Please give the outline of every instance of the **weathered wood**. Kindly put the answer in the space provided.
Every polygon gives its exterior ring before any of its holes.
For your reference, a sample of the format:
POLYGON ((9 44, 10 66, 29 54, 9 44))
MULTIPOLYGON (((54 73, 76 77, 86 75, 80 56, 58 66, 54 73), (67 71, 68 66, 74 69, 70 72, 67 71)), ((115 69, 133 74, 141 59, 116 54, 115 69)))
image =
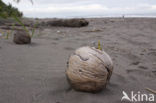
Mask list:
POLYGON ((81 27, 86 26, 90 23, 86 20, 84 19, 53 19, 55 20, 48 21, 47 20, 46 25, 51 26, 57 26, 70 27, 81 27))

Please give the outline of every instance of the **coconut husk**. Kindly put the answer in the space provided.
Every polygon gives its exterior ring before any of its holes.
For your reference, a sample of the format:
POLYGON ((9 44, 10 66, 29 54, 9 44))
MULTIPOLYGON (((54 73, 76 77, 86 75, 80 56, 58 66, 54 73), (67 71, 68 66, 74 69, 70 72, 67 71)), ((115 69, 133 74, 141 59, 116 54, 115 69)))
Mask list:
POLYGON ((96 92, 101 90, 106 87, 107 84, 110 79, 110 78, 112 74, 113 68, 113 64, 111 59, 109 55, 105 52, 100 50, 93 47, 82 47, 78 49, 77 49, 74 54, 71 55, 69 59, 68 64, 66 71, 66 75, 69 82, 74 89, 77 90, 89 92, 96 92))
POLYGON ((19 44, 30 44, 31 42, 31 36, 28 34, 29 33, 24 30, 17 30, 14 34, 14 38, 13 39, 14 43, 19 44))

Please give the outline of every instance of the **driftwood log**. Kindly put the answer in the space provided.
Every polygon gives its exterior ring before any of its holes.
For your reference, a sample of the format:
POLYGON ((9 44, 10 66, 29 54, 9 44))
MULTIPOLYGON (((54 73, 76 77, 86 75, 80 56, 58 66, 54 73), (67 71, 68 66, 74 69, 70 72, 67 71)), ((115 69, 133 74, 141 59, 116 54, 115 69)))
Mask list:
POLYGON ((53 19, 55 20, 48 21, 47 20, 46 25, 51 26, 57 26, 70 27, 81 27, 86 26, 90 23, 86 20, 84 19, 53 19))
POLYGON ((74 54, 70 56, 67 67, 66 72, 67 79, 73 88, 76 90, 88 92, 97 92, 101 90, 106 87, 107 84, 110 79, 110 78, 112 74, 113 68, 113 64, 111 59, 109 55, 105 52, 100 50, 93 47, 82 47, 78 49, 77 49, 74 54))
POLYGON ((14 43, 19 44, 30 44, 31 42, 31 36, 28 34, 29 33, 24 30, 17 30, 14 34, 14 38, 13 39, 14 43))

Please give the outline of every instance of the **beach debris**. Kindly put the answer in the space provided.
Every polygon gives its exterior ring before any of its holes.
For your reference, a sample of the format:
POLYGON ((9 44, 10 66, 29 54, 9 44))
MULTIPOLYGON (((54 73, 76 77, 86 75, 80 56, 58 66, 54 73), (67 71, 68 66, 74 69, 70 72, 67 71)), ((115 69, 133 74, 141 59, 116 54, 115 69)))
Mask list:
MULTIPOLYGON (((31 29, 27 28, 24 22, 19 18, 15 16, 14 17, 15 20, 18 24, 19 22, 20 27, 21 25, 24 31, 25 30, 29 36, 33 37, 35 32, 35 29, 38 28, 38 22, 36 20, 35 24, 31 22, 30 24, 27 24, 31 26, 29 27, 33 27, 31 29), (30 34, 30 32, 31 32, 31 33, 30 34)), ((17 25, 13 24, 13 28, 14 27, 17 25)))
POLYGON ((67 63, 67 67, 66 72, 67 79, 73 88, 76 90, 88 92, 97 92, 101 90, 106 87, 106 86, 109 81, 112 74, 113 68, 113 64, 112 60, 108 54, 104 51, 97 49, 93 47, 86 46, 84 47, 78 48, 70 57, 67 63))
POLYGON ((83 32, 102 32, 102 30, 100 29, 94 28, 91 30, 87 30, 83 32))
POLYGON ((155 94, 156 94, 156 91, 149 88, 145 88, 146 90, 155 94))
POLYGON ((28 34, 29 33, 24 30, 19 30, 14 33, 14 38, 13 39, 14 43, 19 44, 30 44, 31 42, 31 36, 28 34))
POLYGON ((61 31, 57 30, 57 33, 61 33, 61 31))
POLYGON ((90 23, 86 20, 84 19, 53 19, 55 20, 48 21, 45 23, 49 26, 57 26, 70 27, 81 27, 86 26, 90 23))

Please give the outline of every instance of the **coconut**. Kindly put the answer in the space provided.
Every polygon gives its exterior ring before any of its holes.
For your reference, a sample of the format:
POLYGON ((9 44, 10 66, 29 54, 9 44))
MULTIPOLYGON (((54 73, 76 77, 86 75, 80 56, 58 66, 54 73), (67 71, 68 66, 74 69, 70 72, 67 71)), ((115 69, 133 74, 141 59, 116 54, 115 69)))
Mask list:
POLYGON ((31 42, 31 36, 28 34, 29 33, 24 30, 17 30, 14 34, 14 38, 13 39, 14 43, 19 44, 30 44, 31 42))
POLYGON ((86 47, 82 47, 78 49, 71 55, 67 64, 66 74, 67 78, 67 79, 73 88, 76 90, 88 92, 97 92, 101 90, 106 87, 107 84, 110 79, 111 75, 112 75, 113 67, 113 63, 109 55, 104 51, 97 49, 93 47, 88 47, 88 46, 86 47))

